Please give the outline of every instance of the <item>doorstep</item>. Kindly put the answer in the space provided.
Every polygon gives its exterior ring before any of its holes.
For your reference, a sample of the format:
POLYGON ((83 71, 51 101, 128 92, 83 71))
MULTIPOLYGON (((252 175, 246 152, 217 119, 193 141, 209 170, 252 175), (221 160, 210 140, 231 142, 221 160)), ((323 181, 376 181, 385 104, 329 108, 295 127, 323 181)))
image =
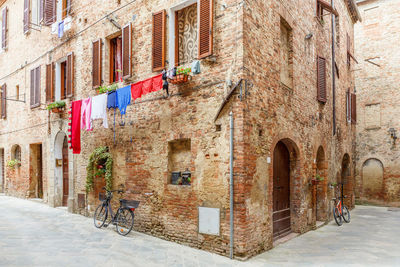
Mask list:
POLYGON ((279 245, 299 236, 299 233, 291 233, 287 235, 274 241, 273 244, 274 249, 275 247, 279 246, 279 245))
POLYGON ((325 225, 326 222, 324 221, 316 221, 316 229, 317 229, 325 225))

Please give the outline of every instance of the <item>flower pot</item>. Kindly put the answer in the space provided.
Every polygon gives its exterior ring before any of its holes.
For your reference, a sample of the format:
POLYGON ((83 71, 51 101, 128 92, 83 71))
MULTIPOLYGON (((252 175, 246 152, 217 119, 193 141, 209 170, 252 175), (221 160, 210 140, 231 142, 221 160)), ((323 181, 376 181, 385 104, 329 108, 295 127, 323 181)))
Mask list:
POLYGON ((186 83, 188 80, 189 75, 185 74, 178 74, 172 79, 168 79, 169 82, 173 84, 177 84, 186 83))
POLYGON ((171 177, 171 184, 178 185, 180 181, 181 176, 181 172, 172 172, 171 177))
POLYGON ((52 107, 51 112, 56 113, 62 113, 64 110, 64 108, 56 107, 57 108, 53 108, 52 107))
POLYGON ((312 179, 311 181, 312 185, 318 185, 319 181, 320 180, 312 179))

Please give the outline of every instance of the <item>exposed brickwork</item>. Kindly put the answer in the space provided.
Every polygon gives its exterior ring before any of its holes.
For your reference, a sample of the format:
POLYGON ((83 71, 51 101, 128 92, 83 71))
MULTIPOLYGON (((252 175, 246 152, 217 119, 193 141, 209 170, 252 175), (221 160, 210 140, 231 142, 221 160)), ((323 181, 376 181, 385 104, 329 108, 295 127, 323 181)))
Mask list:
POLYGON ((393 205, 400 205, 400 167, 398 161, 400 155, 399 142, 392 139, 389 131, 392 127, 396 132, 396 136, 399 136, 400 122, 397 109, 400 98, 398 88, 400 68, 397 63, 399 56, 398 46, 392 44, 400 43, 400 37, 397 33, 399 29, 400 13, 400 0, 386 1, 375 0, 359 2, 359 7, 363 20, 356 28, 355 42, 356 48, 356 57, 359 62, 356 73, 357 103, 358 120, 357 125, 357 161, 356 176, 357 198, 363 201, 382 203, 393 205))
MULTIPOLYGON (((341 75, 337 80, 336 99, 337 134, 332 136, 332 94, 330 26, 329 15, 323 24, 315 19, 315 1, 300 5, 295 1, 214 0, 214 58, 200 61, 202 73, 183 86, 169 86, 173 96, 164 100, 162 91, 143 97, 148 101, 128 106, 125 126, 120 126, 121 118, 117 110, 114 144, 113 137, 114 111, 108 111, 110 129, 102 129, 100 122, 94 122, 94 132, 82 132, 82 151, 80 155, 69 155, 70 192, 68 206, 70 211, 87 214, 85 209, 78 209, 77 196, 85 191, 86 164, 93 149, 100 145, 108 145, 114 158, 114 188, 123 185, 127 191, 124 197, 142 201, 135 215, 135 229, 163 238, 229 256, 229 111, 234 113, 234 223, 235 257, 246 258, 272 247, 272 232, 273 152, 276 144, 282 139, 291 154, 291 201, 292 231, 303 233, 315 227, 315 200, 310 180, 318 172, 327 177, 320 190, 327 203, 333 193, 326 186, 340 178, 342 159, 346 153, 353 158, 354 125, 346 123, 345 104, 345 89, 354 87, 353 72, 346 66, 346 43, 341 41, 337 47, 336 61, 341 75), (169 185, 168 158, 168 143, 180 139, 190 139, 190 170, 192 174, 192 186, 169 185), (286 54, 292 55, 293 79, 292 88, 280 84, 280 45, 281 17, 292 30, 293 50, 286 54), (215 236, 198 233, 198 206, 220 208, 220 236, 215 236), (316 60, 317 55, 325 56, 327 63, 327 104, 317 102, 316 60), (224 97, 230 89, 228 81, 237 82, 241 78, 246 79, 242 84, 242 101, 237 90, 214 124, 214 118, 224 97), (319 146, 323 147, 325 162, 320 166, 315 165, 319 146), (314 35, 310 39, 304 39, 309 32, 314 35), (221 130, 216 130, 216 124, 221 125, 221 130)), ((42 65, 41 103, 45 103, 45 65, 66 56, 72 50, 75 55, 75 100, 96 95, 91 86, 92 41, 103 38, 103 81, 109 81, 109 57, 107 37, 114 36, 118 29, 105 19, 85 30, 76 38, 68 39, 101 18, 107 12, 123 6, 109 0, 94 8, 89 1, 72 1, 72 29, 61 39, 51 34, 48 27, 42 27, 41 33, 33 30, 25 37, 22 33, 22 3, 7 2, 12 19, 10 23, 10 38, 8 51, 0 54, 0 81, 7 83, 8 93, 12 96, 13 89, 18 83, 21 92, 27 93, 27 103, 9 104, 7 119, 0 121, 0 147, 5 149, 6 158, 10 158, 10 149, 13 144, 20 144, 22 149, 22 165, 17 176, 7 172, 7 193, 24 197, 29 189, 29 144, 41 143, 43 147, 43 166, 44 198, 52 207, 61 205, 62 181, 54 159, 59 158, 60 141, 67 132, 67 115, 49 114, 42 107, 30 110, 29 105, 29 69, 42 65)), ((133 31, 133 76, 126 82, 135 82, 152 76, 151 55, 152 14, 182 1, 137 1, 113 14, 121 26, 131 20, 133 31)), ((353 27, 345 1, 339 1, 337 8, 340 15, 340 39, 345 40, 346 33, 353 37, 353 27)), ((98 204, 97 195, 103 185, 95 182, 95 190, 87 197, 89 215, 98 204)), ((326 221, 330 206, 322 204, 325 216, 326 221)))

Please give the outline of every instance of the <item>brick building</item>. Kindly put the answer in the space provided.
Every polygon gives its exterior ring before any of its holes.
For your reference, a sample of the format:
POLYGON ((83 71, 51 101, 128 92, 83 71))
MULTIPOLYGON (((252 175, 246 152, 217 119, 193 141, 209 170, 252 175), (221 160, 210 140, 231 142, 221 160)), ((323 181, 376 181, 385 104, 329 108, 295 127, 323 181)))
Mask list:
POLYGON ((302 233, 314 228, 318 221, 329 221, 333 193, 327 184, 344 181, 349 205, 354 205, 353 183, 354 163, 355 112, 351 107, 354 86, 353 25, 360 19, 354 0, 337 0, 334 7, 323 1, 311 0, 301 4, 296 1, 179 0, 103 1, 45 0, 43 6, 39 0, 11 1, 1 1, 3 46, 0 56, 0 82, 2 86, 0 136, 2 186, 7 194, 23 197, 42 197, 50 206, 67 206, 69 211, 84 214, 92 212, 98 203, 97 194, 104 182, 95 180, 95 191, 85 196, 86 168, 90 154, 98 146, 108 146, 114 158, 113 187, 123 186, 128 192, 124 197, 141 201, 135 217, 135 229, 163 238, 229 256, 230 228, 229 178, 230 174, 230 111, 234 122, 233 141, 234 255, 242 259, 273 247, 273 240, 292 232, 302 233), (185 83, 169 86, 170 97, 162 90, 144 96, 128 106, 126 116, 120 117, 118 109, 115 124, 113 110, 108 111, 109 129, 103 128, 101 122, 94 121, 94 131, 81 133, 82 153, 73 155, 67 144, 68 113, 49 113, 45 108, 48 102, 64 99, 69 108, 72 101, 96 95, 96 87, 117 82, 121 86, 144 80, 176 65, 189 65, 195 59, 200 59, 201 72, 185 83), (191 186, 173 184, 172 172, 191 171, 191 186), (6 167, 14 158, 21 161, 14 168, 6 167), (317 175, 325 178, 317 185, 311 184, 317 175), (332 64, 332 47, 335 51, 335 64, 332 64), (210 225, 202 225, 203 220, 210 221, 210 225))
POLYGON ((400 100, 400 96, 398 92, 398 85, 400 69, 397 63, 400 54, 396 46, 400 41, 397 26, 400 21, 400 1, 395 0, 391 1, 357 1, 362 17, 364 21, 356 26, 355 42, 356 48, 356 58, 360 61, 355 71, 358 100, 357 106, 359 117, 357 127, 357 162, 356 171, 357 193, 356 197, 363 201, 383 204, 400 205, 400 172, 399 159, 400 153, 398 141, 400 121, 397 111, 397 106, 400 100))

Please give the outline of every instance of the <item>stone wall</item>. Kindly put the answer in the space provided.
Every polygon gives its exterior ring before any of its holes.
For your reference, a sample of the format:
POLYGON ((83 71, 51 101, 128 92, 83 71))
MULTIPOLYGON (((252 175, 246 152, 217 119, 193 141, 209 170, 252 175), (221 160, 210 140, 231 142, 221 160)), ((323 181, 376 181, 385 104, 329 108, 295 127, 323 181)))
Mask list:
POLYGON ((396 44, 400 43, 400 38, 398 34, 400 18, 400 1, 396 0, 390 1, 364 1, 358 4, 363 19, 362 23, 356 25, 355 32, 356 58, 360 61, 356 71, 357 107, 358 116, 357 129, 357 166, 356 170, 357 190, 357 198, 361 201, 393 205, 399 205, 400 199, 400 168, 399 161, 400 153, 398 141, 392 138, 389 131, 392 127, 396 132, 396 136, 399 136, 400 119, 397 113, 397 108, 400 98, 398 91, 398 85, 400 69, 398 62, 400 55, 396 44))

